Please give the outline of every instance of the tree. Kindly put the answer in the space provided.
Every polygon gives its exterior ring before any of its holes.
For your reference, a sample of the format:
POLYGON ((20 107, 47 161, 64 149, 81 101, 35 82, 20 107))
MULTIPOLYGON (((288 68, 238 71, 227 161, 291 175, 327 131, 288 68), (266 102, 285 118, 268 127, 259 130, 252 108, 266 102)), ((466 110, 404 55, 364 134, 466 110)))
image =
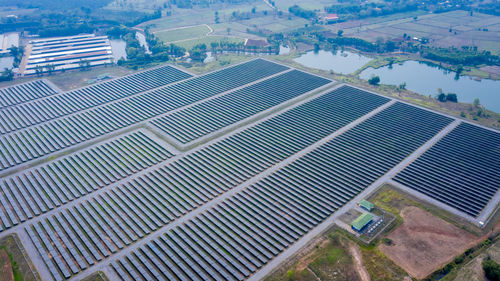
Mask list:
POLYGON ((473 102, 474 107, 478 108, 480 106, 480 102, 479 98, 475 98, 473 102))
POLYGON ((446 101, 447 101, 456 102, 454 103, 458 102, 457 95, 454 93, 448 93, 446 96, 446 101))
POLYGON ((483 260, 482 267, 484 271, 485 275, 486 278, 491 281, 499 281, 500 279, 500 265, 489 257, 487 259, 483 260))
POLYGON ((2 72, 0 77, 0 81, 8 81, 13 80, 14 74, 12 70, 13 69, 5 68, 3 72, 2 72))
POLYGON ((251 11, 251 13, 255 14, 256 12, 256 7, 253 7, 251 11))
POLYGON ((405 90, 406 88, 406 82, 404 82, 400 84, 399 87, 400 90, 405 90))
POLYGON ((441 94, 440 92, 437 96, 437 100, 441 102, 446 102, 447 98, 446 99, 446 94, 441 92, 441 94))
POLYGON ((53 75, 52 74, 55 70, 55 65, 53 64, 48 64, 47 66, 46 64, 47 73, 48 71, 49 75, 53 75))
POLYGON ((337 34, 340 38, 342 36, 343 32, 343 30, 338 30, 337 34))
POLYGON ((378 76, 372 76, 368 81, 370 85, 373 85, 377 86, 380 82, 380 77, 378 76))
POLYGON ((220 23, 220 21, 218 11, 215 11, 215 23, 220 23))

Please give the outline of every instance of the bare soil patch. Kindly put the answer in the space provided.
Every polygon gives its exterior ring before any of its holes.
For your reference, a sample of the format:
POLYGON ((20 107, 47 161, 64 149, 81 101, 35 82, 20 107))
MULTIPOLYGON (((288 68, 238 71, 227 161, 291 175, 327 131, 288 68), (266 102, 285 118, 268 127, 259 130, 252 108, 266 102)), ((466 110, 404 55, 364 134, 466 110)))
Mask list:
POLYGON ((500 66, 483 66, 485 67, 481 67, 480 70, 484 71, 491 74, 500 76, 500 66))
POLYGON ((401 212, 401 216, 405 222, 387 236, 394 244, 390 246, 381 244, 379 249, 397 264, 413 276, 419 279, 422 279, 449 262, 456 256, 460 254, 475 244, 478 238, 470 233, 427 212, 417 207, 405 207, 401 212))
POLYGON ((349 246, 349 252, 353 258, 354 260, 354 266, 360 277, 361 281, 369 281, 371 280, 370 276, 368 272, 364 266, 362 258, 362 254, 360 250, 358 245, 357 245, 350 241, 349 246))
POLYGON ((14 281, 13 271, 12 270, 12 266, 9 258, 8 255, 4 249, 3 249, 1 250, 0 251, 0 280, 3 281, 14 281))

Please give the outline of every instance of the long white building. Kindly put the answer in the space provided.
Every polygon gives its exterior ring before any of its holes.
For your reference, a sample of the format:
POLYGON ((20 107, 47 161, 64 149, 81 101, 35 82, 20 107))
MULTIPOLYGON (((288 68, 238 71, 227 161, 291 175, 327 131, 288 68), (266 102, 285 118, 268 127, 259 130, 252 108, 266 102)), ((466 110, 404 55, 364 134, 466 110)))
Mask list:
POLYGON ((113 63, 113 55, 111 45, 109 39, 105 36, 96 36, 93 34, 82 35, 34 40, 30 42, 27 48, 28 54, 28 58, 25 67, 21 67, 21 71, 25 75, 29 75, 36 74, 37 70, 45 72, 52 66, 54 71, 73 69, 80 68, 85 64, 89 66, 94 66, 113 63))

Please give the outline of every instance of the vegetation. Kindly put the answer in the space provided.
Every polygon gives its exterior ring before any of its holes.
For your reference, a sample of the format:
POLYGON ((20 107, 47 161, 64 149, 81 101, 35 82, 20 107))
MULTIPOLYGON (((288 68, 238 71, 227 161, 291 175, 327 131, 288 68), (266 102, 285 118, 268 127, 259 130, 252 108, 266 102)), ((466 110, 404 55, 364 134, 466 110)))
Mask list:
MULTIPOLYGON (((434 281, 441 280, 445 276, 453 272, 456 272, 460 267, 469 262, 485 250, 491 246, 492 241, 489 237, 481 243, 467 250, 462 254, 456 257, 454 260, 435 272, 425 279, 427 281, 434 281)), ((486 274, 486 270, 492 274, 492 276, 500 276, 495 274, 500 274, 500 266, 494 261, 490 262, 486 262, 485 276, 486 274)), ((488 279, 491 281, 500 279, 488 279)), ((483 263, 483 270, 485 267, 485 263, 483 263)))
POLYGON ((375 85, 375 86, 379 84, 380 82, 380 77, 378 76, 372 76, 368 81, 369 84, 371 85, 375 85))
POLYGON ((443 93, 442 89, 440 87, 438 90, 438 94, 436 98, 438 101, 442 102, 446 102, 448 101, 457 103, 458 101, 457 95, 454 93, 449 93, 447 94, 443 93))
POLYGON ((296 5, 289 7, 289 12, 294 15, 300 17, 307 19, 312 19, 316 18, 316 13, 313 11, 307 10, 302 8, 297 5, 296 5))
POLYGON ((491 281, 500 281, 500 265, 489 257, 483 261, 482 265, 485 275, 486 278, 491 281))
POLYGON ((306 250, 301 253, 293 260, 291 265, 283 267, 267 278, 266 281, 303 281, 320 279, 323 280, 337 280, 335 278, 342 280, 353 280, 357 279, 357 274, 354 265, 353 259, 349 252, 349 245, 357 246, 346 237, 343 232, 335 229, 320 237, 309 246, 306 250))
POLYGON ((83 279, 81 280, 84 281, 109 281, 109 280, 105 274, 101 271, 98 271, 94 273, 83 279))

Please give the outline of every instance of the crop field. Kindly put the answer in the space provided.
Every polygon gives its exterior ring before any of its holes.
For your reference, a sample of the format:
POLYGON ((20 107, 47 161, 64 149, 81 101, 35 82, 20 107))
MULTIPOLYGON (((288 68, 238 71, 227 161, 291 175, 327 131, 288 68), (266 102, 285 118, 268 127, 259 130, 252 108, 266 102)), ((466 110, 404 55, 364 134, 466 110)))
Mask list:
POLYGON ((168 30, 158 31, 154 33, 157 37, 165 43, 175 42, 204 37, 211 31, 206 25, 200 25, 198 26, 189 27, 183 28, 177 28, 168 30))
POLYGON ((206 36, 201 38, 197 38, 183 41, 179 41, 175 43, 175 44, 188 50, 199 44, 205 44, 208 48, 212 42, 219 43, 223 43, 223 42, 236 44, 240 43, 244 43, 245 40, 242 38, 231 37, 227 36, 211 35, 210 36, 206 36))
POLYGON ((346 35, 357 37, 374 42, 380 37, 389 39, 394 38, 401 38, 405 33, 413 37, 425 37, 430 39, 430 44, 440 47, 449 47, 476 46, 480 49, 491 51, 495 53, 500 53, 500 47, 495 43, 495 39, 500 36, 498 26, 500 23, 500 18, 496 16, 476 13, 471 16, 469 12, 465 11, 452 11, 447 13, 418 15, 416 21, 411 14, 404 18, 397 18, 393 20, 389 18, 385 21, 381 22, 359 21, 355 24, 351 23, 351 26, 343 26, 343 23, 332 25, 328 27, 334 30, 343 29, 346 35))
POLYGON ((68 92, 62 92, 41 80, 0 89, 0 97, 6 103, 0 110, 4 131, 0 131, 0 237, 16 232, 43 280, 83 279, 99 271, 105 272, 111 280, 244 280, 270 270, 269 266, 287 256, 292 246, 306 238, 341 209, 353 203, 360 194, 375 191, 377 182, 394 180, 425 195, 448 198, 442 202, 462 213, 481 212, 489 201, 497 201, 495 194, 498 187, 500 134, 468 123, 263 59, 256 59, 195 77, 172 66, 164 66, 68 92), (39 113, 37 119, 27 119, 26 108, 39 113), (447 178, 448 171, 461 178, 459 184, 447 178), (456 199, 453 189, 464 195, 456 199), (471 196, 473 188, 480 197, 471 196))

